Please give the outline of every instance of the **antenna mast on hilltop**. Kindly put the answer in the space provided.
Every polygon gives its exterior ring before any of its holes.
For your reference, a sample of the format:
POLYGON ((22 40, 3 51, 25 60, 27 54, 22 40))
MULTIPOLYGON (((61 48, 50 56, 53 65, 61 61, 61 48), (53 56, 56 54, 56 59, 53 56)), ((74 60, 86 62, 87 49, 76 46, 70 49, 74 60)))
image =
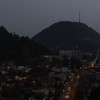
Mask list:
POLYGON ((73 23, 74 21, 74 15, 73 17, 73 23))
POLYGON ((79 13, 79 24, 81 21, 80 14, 80 10, 79 13))

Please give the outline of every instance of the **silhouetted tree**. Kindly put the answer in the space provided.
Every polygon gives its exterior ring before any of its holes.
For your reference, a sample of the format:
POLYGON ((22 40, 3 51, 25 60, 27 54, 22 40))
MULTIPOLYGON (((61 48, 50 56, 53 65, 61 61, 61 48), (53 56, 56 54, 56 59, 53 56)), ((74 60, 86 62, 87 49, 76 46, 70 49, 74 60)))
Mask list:
POLYGON ((11 60, 14 62, 16 63, 14 64, 27 64, 31 63, 30 61, 36 57, 46 54, 50 53, 49 52, 45 47, 35 42, 34 40, 24 36, 20 37, 17 34, 13 33, 15 34, 9 33, 2 25, 0 28, 0 63, 7 62, 11 60))

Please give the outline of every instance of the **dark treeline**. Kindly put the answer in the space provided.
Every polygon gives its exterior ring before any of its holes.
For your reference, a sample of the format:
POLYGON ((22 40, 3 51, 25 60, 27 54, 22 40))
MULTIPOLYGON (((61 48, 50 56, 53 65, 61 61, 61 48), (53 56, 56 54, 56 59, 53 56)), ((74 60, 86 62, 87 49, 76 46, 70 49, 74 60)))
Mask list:
POLYGON ((25 36, 19 37, 17 34, 13 33, 9 33, 2 25, 0 28, 0 63, 4 63, 7 62, 12 61, 16 64, 27 64, 31 63, 34 58, 42 55, 45 54, 49 53, 49 52, 46 48, 41 45, 37 43, 32 39, 31 39, 28 37, 23 37, 25 36))

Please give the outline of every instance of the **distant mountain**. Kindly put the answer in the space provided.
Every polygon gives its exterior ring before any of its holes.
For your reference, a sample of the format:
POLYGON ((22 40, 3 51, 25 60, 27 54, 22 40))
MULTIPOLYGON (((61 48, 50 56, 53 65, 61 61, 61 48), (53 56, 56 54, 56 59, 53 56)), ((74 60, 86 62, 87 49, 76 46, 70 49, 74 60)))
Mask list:
POLYGON ((36 42, 40 43, 48 48, 52 51, 56 51, 56 52, 60 49, 74 49, 78 47, 80 50, 93 52, 94 51, 98 48, 100 48, 100 34, 98 33, 93 29, 89 27, 83 23, 76 22, 62 21, 60 22, 58 22, 45 29, 33 37, 33 38, 36 42))
POLYGON ((8 32, 2 25, 0 28, 0 63, 11 61, 14 61, 15 63, 20 65, 21 64, 27 64, 31 61, 36 57, 40 56, 44 54, 47 54, 49 51, 43 46, 38 43, 37 44, 34 40, 27 37, 20 37, 17 35, 13 33, 13 34, 8 32))

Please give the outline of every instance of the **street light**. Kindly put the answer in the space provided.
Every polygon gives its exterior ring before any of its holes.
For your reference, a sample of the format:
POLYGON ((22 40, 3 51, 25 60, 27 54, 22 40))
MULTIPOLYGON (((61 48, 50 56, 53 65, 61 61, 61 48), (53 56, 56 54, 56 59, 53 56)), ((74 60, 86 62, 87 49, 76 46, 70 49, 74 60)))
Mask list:
POLYGON ((64 89, 63 92, 65 91, 64 89))
POLYGON ((68 83, 67 81, 66 84, 68 83))
POLYGON ((72 78, 72 76, 69 76, 69 78, 72 78))
POLYGON ((69 97, 69 93, 66 93, 65 98, 65 99, 69 99, 70 95, 69 97))
POLYGON ((73 81, 73 79, 70 80, 73 81))
POLYGON ((71 87, 68 87, 68 91, 70 92, 71 91, 71 87))

